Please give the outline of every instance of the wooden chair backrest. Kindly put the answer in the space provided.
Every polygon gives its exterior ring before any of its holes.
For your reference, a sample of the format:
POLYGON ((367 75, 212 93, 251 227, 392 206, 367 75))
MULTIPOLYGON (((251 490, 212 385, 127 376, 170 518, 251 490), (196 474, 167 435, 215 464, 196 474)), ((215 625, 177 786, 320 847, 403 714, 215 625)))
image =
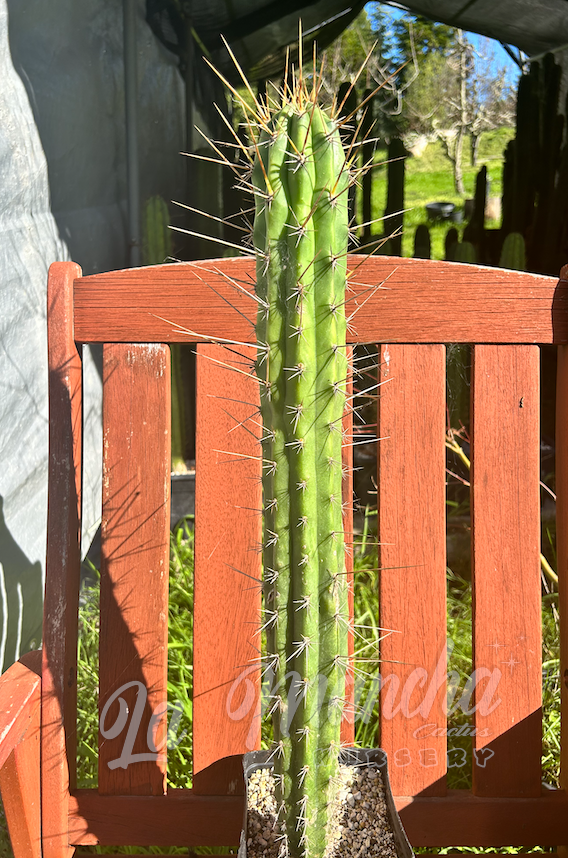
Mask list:
MULTIPOLYGON (((71 854, 74 846, 97 844, 227 846, 237 844, 242 820, 240 755, 259 743, 258 624, 261 592, 250 579, 258 579, 261 499, 256 385, 238 354, 254 353, 253 265, 240 258, 127 270, 85 277, 72 262, 52 265, 49 281, 50 473, 42 699, 42 815, 44 858, 71 854), (170 451, 170 397, 169 342, 198 342, 194 608, 193 790, 166 789, 164 744, 167 649, 170 451), (77 613, 80 555, 81 433, 81 343, 103 342, 103 496, 100 651, 99 790, 77 790, 75 779, 77 613)), ((566 794, 561 790, 541 793, 541 629, 539 451, 539 344, 559 344, 557 428, 558 560, 561 617, 568 617, 566 599, 568 460, 565 434, 568 430, 568 283, 536 275, 420 260, 352 257, 348 307, 354 312, 352 342, 381 344, 378 414, 378 512, 380 626, 398 631, 382 642, 384 685, 379 726, 381 746, 389 753, 392 786, 413 846, 568 843, 566 794), (474 730, 473 793, 447 791, 446 719, 445 342, 472 343, 472 465, 473 649, 478 681, 472 702, 474 730), (498 670, 499 685, 484 696, 498 670)), ((561 642, 563 671, 568 668, 566 631, 561 642)), ((345 721, 343 740, 352 741, 353 725, 345 721)))

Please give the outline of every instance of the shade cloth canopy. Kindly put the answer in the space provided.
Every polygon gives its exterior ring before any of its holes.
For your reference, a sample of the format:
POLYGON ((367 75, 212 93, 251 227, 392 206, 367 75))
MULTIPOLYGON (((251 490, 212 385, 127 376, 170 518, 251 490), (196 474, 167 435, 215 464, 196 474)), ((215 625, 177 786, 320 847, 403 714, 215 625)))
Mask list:
POLYGON ((400 6, 415 14, 419 14, 448 25, 475 32, 517 47, 531 57, 550 51, 568 47, 568 0, 494 0, 409 0, 400 6))
MULTIPOLYGON (((203 3, 187 0, 146 0, 147 19, 156 34, 166 46, 183 56, 187 42, 188 20, 199 49, 233 82, 238 82, 238 76, 221 39, 221 35, 225 36, 250 81, 281 75, 285 62, 286 46, 291 46, 294 61, 300 17, 308 44, 315 40, 320 48, 326 47, 344 30, 364 7, 366 0, 317 0, 311 3, 304 0, 213 0, 203 3)), ((445 0, 409 0, 403 4, 389 4, 452 26, 475 32, 516 47, 531 57, 568 46, 568 0, 445 0)))
MULTIPOLYGON (((177 0, 146 0, 146 18, 158 38, 171 50, 179 54, 182 66, 187 55, 188 21, 193 33, 197 54, 202 53, 231 83, 242 83, 223 42, 225 38, 249 80, 256 82, 260 80, 281 75, 284 68, 287 49, 290 45, 292 62, 297 58, 298 20, 302 21, 305 49, 310 50, 309 45, 315 41, 320 48, 324 48, 340 35, 364 7, 366 0, 317 0, 311 3, 301 0, 263 2, 259 0, 210 0, 206 3, 184 2, 177 0)), ((199 77, 203 74, 202 62, 194 69, 199 77)))

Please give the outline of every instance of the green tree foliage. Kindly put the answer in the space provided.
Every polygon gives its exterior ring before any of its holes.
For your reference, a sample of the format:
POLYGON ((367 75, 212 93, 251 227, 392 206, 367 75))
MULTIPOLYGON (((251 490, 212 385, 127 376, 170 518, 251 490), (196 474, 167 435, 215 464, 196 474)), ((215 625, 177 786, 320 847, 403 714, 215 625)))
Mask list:
POLYGON ((458 91, 458 81, 446 57, 437 51, 422 56, 418 61, 416 78, 410 83, 403 99, 400 124, 402 130, 418 134, 430 134, 435 127, 445 127, 452 122, 451 105, 457 101, 458 91))
POLYGON ((354 21, 323 54, 323 89, 329 98, 334 98, 342 83, 353 82, 364 63, 365 67, 357 85, 360 91, 370 88, 374 89, 385 83, 392 71, 392 62, 390 58, 391 46, 389 42, 386 16, 380 10, 370 18, 365 8, 354 21))
POLYGON ((446 25, 435 22, 421 16, 412 16, 407 14, 394 20, 392 25, 393 37, 393 58, 397 64, 401 66, 406 63, 410 67, 414 56, 418 58, 429 56, 434 53, 444 57, 455 47, 455 29, 446 25))

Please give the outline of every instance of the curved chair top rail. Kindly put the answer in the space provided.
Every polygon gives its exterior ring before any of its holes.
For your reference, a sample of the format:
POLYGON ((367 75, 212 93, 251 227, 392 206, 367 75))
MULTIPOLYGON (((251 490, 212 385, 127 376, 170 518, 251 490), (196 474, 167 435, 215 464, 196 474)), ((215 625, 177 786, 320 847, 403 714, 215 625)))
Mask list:
MULTIPOLYGON (((549 276, 450 262, 349 254, 349 285, 346 301, 350 342, 413 342, 420 343, 467 342, 568 344, 568 279, 568 270, 563 269, 560 280, 549 276)), ((74 334, 76 342, 191 342, 225 340, 253 343, 257 303, 254 297, 255 263, 251 257, 233 257, 122 270, 76 278, 74 282, 74 334)))

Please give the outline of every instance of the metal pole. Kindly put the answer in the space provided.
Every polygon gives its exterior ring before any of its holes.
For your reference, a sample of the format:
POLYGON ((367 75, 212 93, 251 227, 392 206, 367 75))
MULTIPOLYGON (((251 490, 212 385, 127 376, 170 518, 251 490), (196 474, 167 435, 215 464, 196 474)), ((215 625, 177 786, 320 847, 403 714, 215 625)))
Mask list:
POLYGON ((130 267, 138 267, 141 263, 140 218, 139 154, 138 149, 137 102, 138 95, 137 84, 137 45, 136 41, 137 11, 138 0, 123 0, 123 36, 126 142, 127 182, 128 228, 129 262, 130 267))

